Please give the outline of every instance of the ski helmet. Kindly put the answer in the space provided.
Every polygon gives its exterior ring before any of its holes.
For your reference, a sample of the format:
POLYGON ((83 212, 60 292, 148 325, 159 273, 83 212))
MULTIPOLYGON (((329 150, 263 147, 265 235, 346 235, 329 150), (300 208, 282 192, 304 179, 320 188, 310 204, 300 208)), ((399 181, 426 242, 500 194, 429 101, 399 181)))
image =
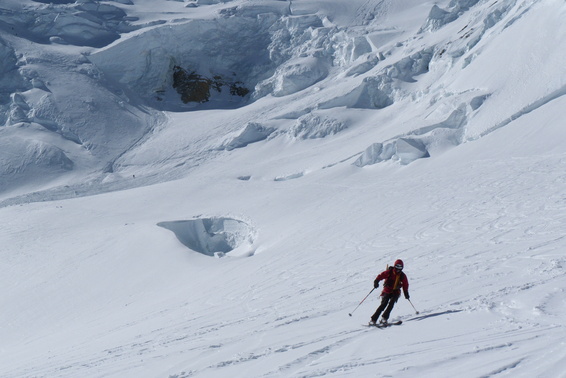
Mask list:
POLYGON ((401 259, 397 259, 394 264, 394 267, 397 269, 402 270, 404 267, 403 261, 401 259))

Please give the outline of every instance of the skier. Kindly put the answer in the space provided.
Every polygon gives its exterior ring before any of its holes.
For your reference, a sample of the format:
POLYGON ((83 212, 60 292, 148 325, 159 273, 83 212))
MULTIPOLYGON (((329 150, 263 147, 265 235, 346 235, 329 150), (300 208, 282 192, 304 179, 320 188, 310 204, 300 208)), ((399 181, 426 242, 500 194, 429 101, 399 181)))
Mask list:
POLYGON ((407 276, 402 272, 404 265, 402 260, 399 259, 395 261, 394 266, 389 268, 378 275, 374 281, 374 288, 379 287, 379 281, 384 280, 383 290, 381 294, 381 303, 371 318, 370 325, 375 325, 381 313, 384 312, 380 324, 387 324, 391 312, 401 293, 400 289, 402 286, 405 298, 409 300, 409 294, 408 289, 409 285, 407 276))

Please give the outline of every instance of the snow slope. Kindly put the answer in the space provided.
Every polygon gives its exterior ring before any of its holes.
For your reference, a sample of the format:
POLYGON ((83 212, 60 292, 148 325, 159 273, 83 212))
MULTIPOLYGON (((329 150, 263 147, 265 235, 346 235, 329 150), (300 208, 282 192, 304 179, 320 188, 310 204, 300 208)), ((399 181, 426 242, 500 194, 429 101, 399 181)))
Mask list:
POLYGON ((70 1, 9 1, 0 4, 0 215, 3 225, 0 235, 0 376, 13 377, 315 377, 319 376, 432 377, 565 377, 566 241, 566 153, 563 115, 566 103, 564 2, 556 1, 359 1, 273 0, 251 1, 70 1), (371 289, 374 277, 397 258, 404 259, 413 305, 401 298, 392 314, 404 324, 387 330, 363 327, 379 303, 377 290, 356 308, 371 289), (175 64, 205 76, 220 75, 252 89, 244 98, 213 90, 208 103, 183 103, 172 85, 175 64))

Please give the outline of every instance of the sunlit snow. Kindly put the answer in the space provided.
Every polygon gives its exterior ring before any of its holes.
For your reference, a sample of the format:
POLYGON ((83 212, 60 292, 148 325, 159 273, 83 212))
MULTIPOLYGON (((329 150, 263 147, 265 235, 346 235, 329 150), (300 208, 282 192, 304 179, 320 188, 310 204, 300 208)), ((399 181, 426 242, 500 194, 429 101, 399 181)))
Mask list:
POLYGON ((566 130, 566 2, 553 0, 291 0, 1 0, 0 5, 0 377, 504 377, 566 377, 566 130), (404 261, 412 302, 400 297, 390 320, 404 320, 401 326, 379 329, 366 326, 380 302, 379 289, 371 293, 374 278, 400 257, 404 261))

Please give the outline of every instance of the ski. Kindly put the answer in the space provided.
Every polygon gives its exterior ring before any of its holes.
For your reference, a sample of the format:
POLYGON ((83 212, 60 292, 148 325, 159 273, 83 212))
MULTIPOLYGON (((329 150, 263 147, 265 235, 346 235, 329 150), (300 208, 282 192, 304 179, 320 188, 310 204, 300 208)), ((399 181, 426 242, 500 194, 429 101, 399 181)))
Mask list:
POLYGON ((386 328, 390 326, 397 325, 401 325, 402 323, 402 321, 400 319, 399 321, 383 324, 376 324, 376 327, 381 328, 386 328))
POLYGON ((402 323, 402 321, 401 320, 393 322, 384 324, 382 324, 378 323, 374 325, 372 324, 368 324, 368 327, 385 328, 389 327, 390 326, 397 325, 401 325, 402 323))

